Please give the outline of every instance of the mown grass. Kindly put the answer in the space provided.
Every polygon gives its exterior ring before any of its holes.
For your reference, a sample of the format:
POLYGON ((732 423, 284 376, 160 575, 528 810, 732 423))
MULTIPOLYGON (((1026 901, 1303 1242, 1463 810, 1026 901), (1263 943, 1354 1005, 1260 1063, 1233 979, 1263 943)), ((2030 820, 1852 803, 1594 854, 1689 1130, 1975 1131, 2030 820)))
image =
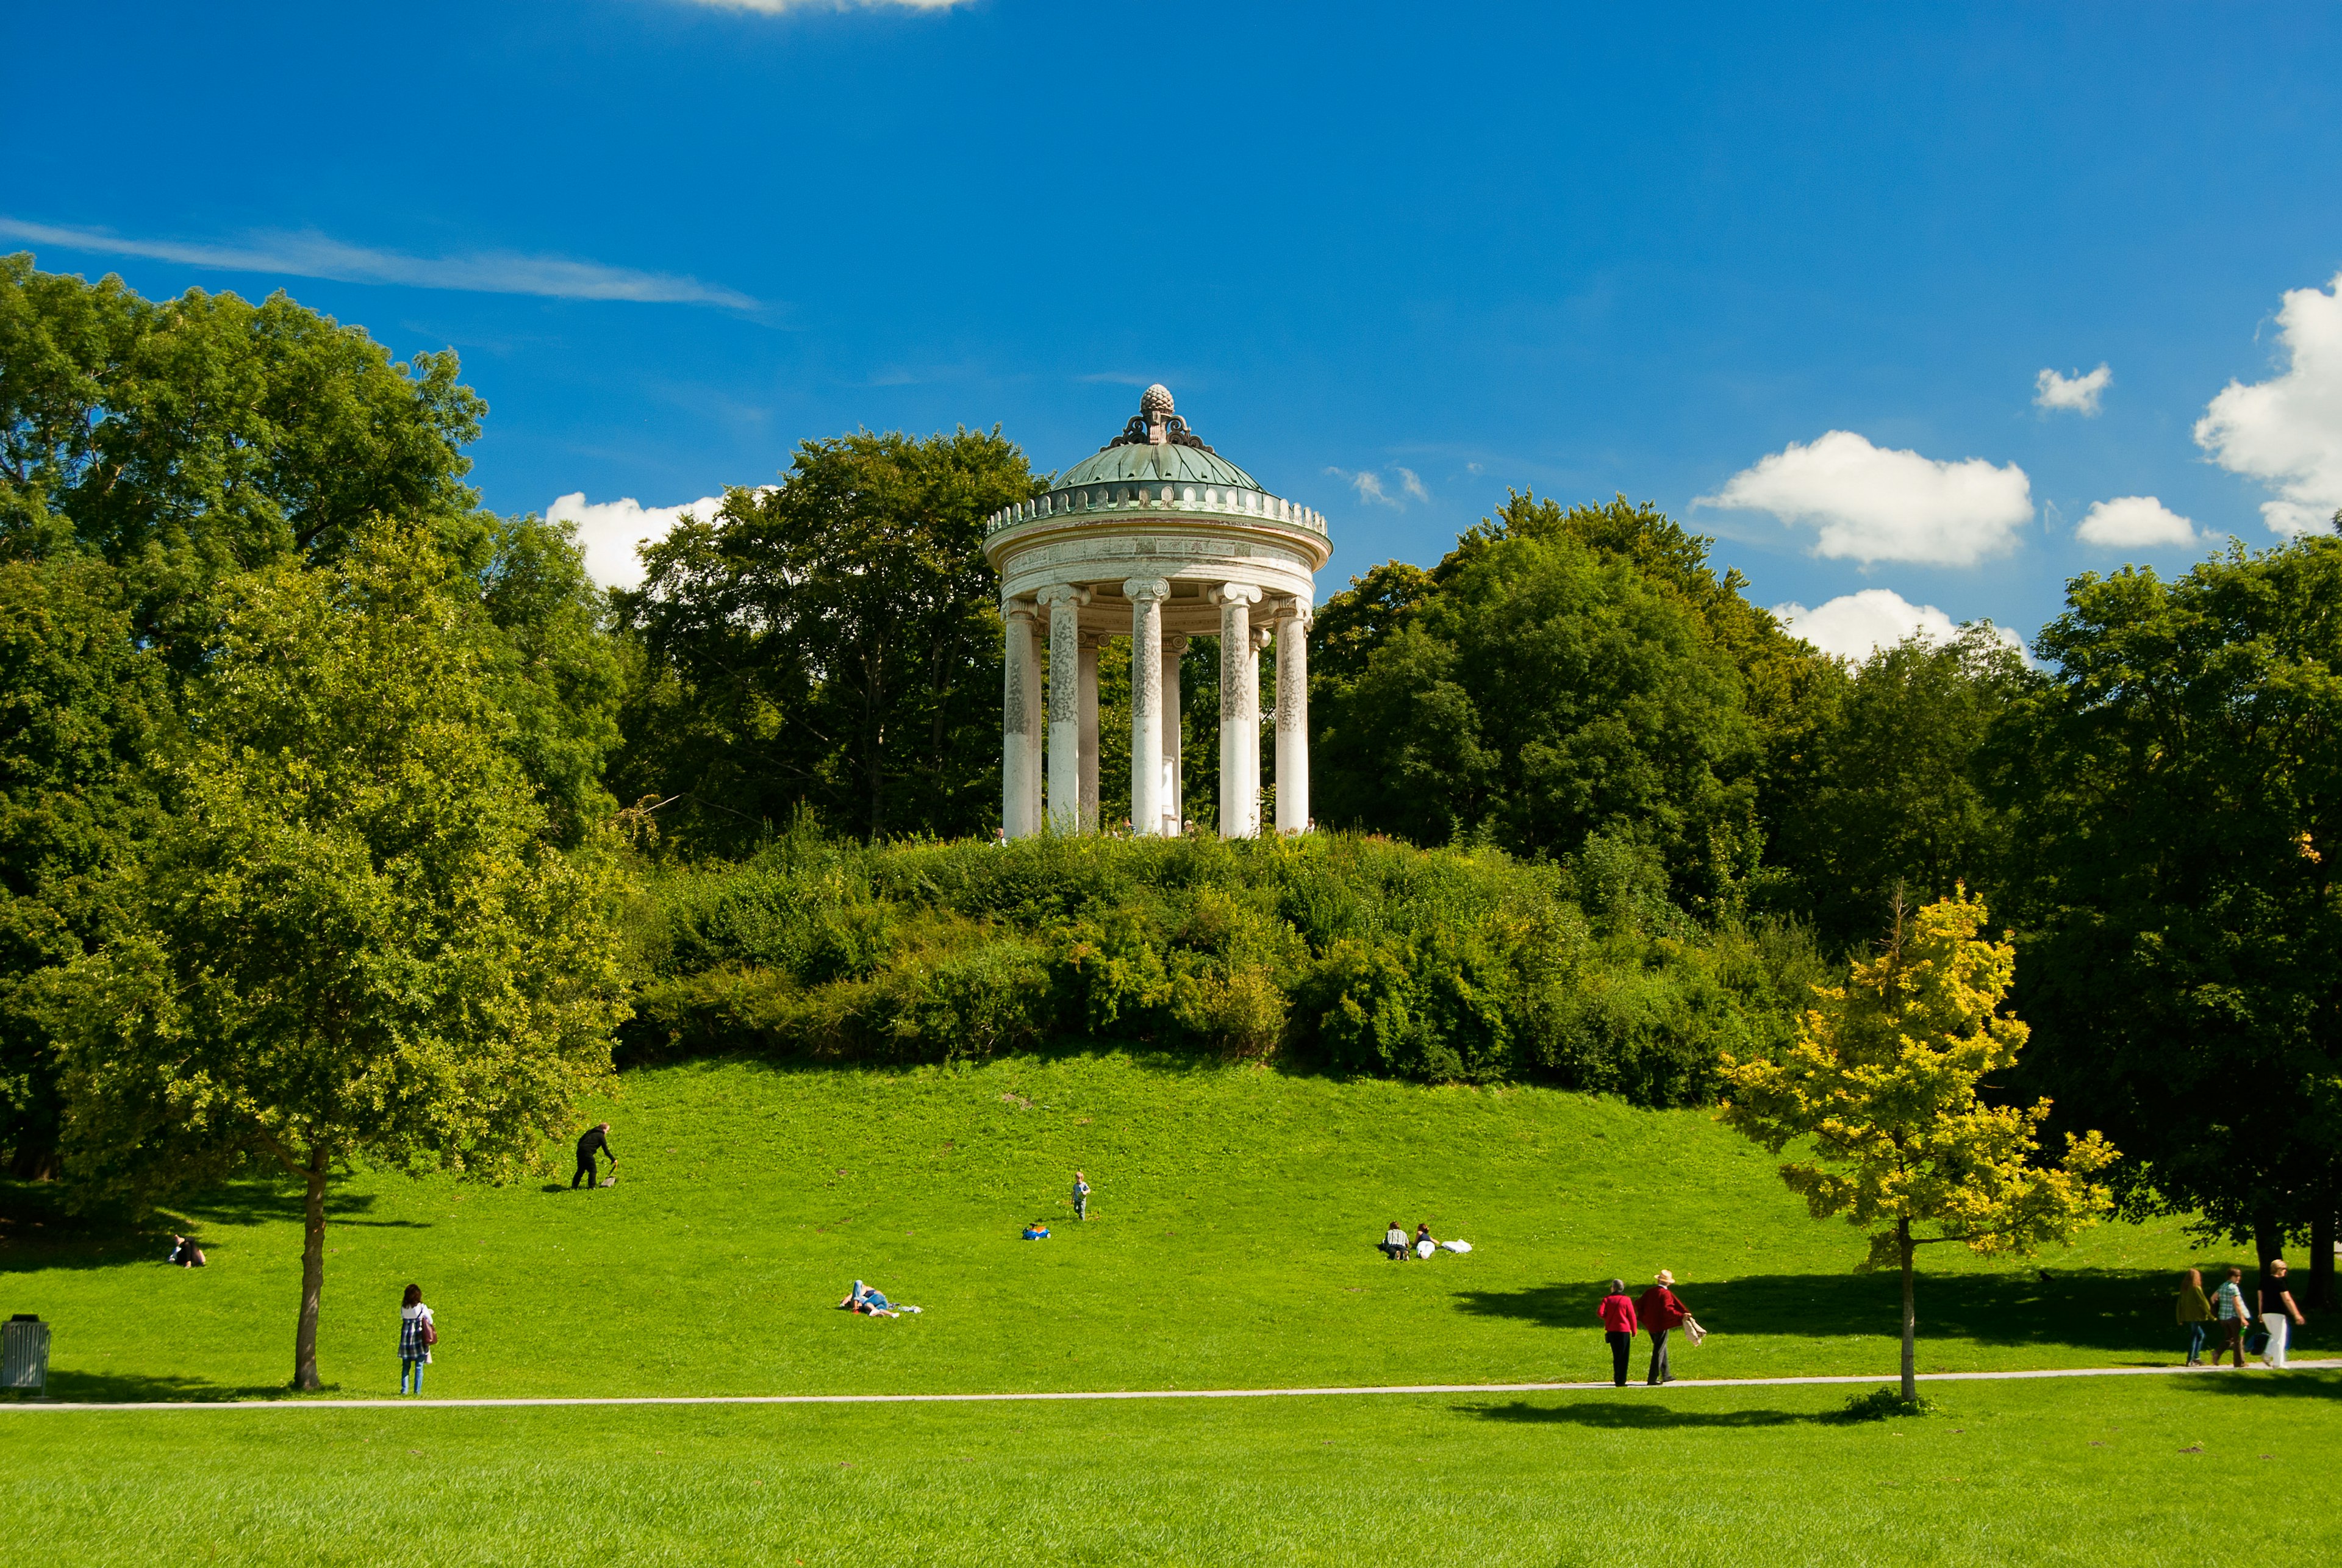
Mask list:
MULTIPOLYGON (((1715 1337, 1676 1359, 1683 1377, 1892 1372, 1898 1315, 1894 1280, 1852 1273, 1862 1245, 1850 1227, 1811 1222, 1762 1154, 1695 1111, 1648 1112, 1561 1091, 1344 1081, 1101 1052, 895 1071, 703 1063, 630 1073, 610 1107, 621 1182, 592 1193, 539 1179, 499 1188, 360 1173, 335 1201, 320 1357, 330 1392, 386 1395, 396 1389, 395 1303, 407 1281, 423 1283, 445 1335, 427 1390, 435 1395, 968 1391, 1565 1380, 1607 1375, 1593 1303, 1611 1273, 1640 1283, 1666 1265, 1715 1337), (1371 1249, 1390 1218, 1473 1241, 1474 1253, 1395 1265, 1371 1249), (928 1310, 918 1319, 873 1323, 832 1309, 856 1276, 928 1310), (1095 1183, 1093 1223, 1072 1224, 1064 1197, 1076 1165, 1095 1183), (1021 1221, 1051 1217, 1054 1240, 1017 1242, 1021 1221)), ((280 1390, 290 1376, 299 1260, 297 1206, 286 1191, 255 1183, 212 1194, 142 1228, 69 1218, 39 1188, 1 1188, 0 1313, 35 1312, 53 1323, 57 1398, 217 1397, 280 1390), (192 1273, 163 1265, 164 1230, 193 1225, 213 1265, 192 1273)), ((2169 1223, 2097 1229, 2076 1249, 2014 1266, 1935 1248, 1920 1286, 1921 1370, 2170 1363, 2172 1274, 2202 1255, 2169 1223)))
POLYGON ((1515 1399, 1400 1396, 1075 1405, 330 1411, 295 1408, 86 1414, 0 1410, 0 1496, 12 1565, 155 1563, 570 1564, 1180 1563, 1744 1564, 2159 1564, 2192 1559, 2220 1540, 2273 1542, 2288 1560, 2324 1561, 2342 1542, 2333 1478, 2342 1465, 2342 1378, 2255 1373, 1950 1385, 1941 1415, 1877 1423, 1835 1419, 1845 1389, 1630 1390, 1515 1399))

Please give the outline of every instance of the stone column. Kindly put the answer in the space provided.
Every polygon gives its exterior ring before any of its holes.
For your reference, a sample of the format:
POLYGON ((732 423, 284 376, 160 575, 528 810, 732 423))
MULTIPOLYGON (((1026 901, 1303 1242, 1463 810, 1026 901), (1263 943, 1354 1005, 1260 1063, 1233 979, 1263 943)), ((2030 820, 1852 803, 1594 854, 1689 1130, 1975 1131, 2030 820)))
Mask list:
POLYGON ((1127 580, 1122 586, 1132 605, 1132 671, 1131 823, 1133 834, 1150 834, 1159 831, 1162 814, 1161 737, 1163 627, 1162 603, 1169 594, 1169 582, 1157 578, 1127 580))
POLYGON ((1098 661, 1102 636, 1095 632, 1081 634, 1077 676, 1080 763, 1078 813, 1082 832, 1096 833, 1099 825, 1099 758, 1098 661))
POLYGON ((1210 594, 1220 605, 1220 833, 1224 838, 1247 837, 1256 831, 1257 774, 1256 762, 1258 724, 1257 662, 1250 621, 1250 606, 1262 596, 1257 586, 1232 583, 1220 585, 1210 594))
POLYGON ((1313 616, 1309 603, 1296 596, 1276 622, 1276 697, 1275 710, 1276 829, 1279 834, 1306 832, 1310 823, 1306 634, 1313 616))
POLYGON ((1034 637, 1035 607, 1022 601, 1011 601, 1001 607, 1006 625, 1003 718, 1003 830, 1009 838, 1022 837, 1038 829, 1040 700, 1038 654, 1034 637))
POLYGON ((1180 665, 1190 639, 1184 634, 1166 633, 1163 639, 1163 695, 1161 732, 1163 789, 1161 803, 1168 834, 1177 835, 1184 822, 1184 784, 1182 771, 1182 703, 1180 665))
POLYGON ((1036 602, 1048 610, 1050 632, 1050 676, 1047 697, 1047 822, 1051 832, 1069 835, 1081 830, 1078 811, 1080 770, 1079 667, 1079 606, 1090 597, 1088 591, 1062 584, 1046 586, 1036 594, 1036 602))

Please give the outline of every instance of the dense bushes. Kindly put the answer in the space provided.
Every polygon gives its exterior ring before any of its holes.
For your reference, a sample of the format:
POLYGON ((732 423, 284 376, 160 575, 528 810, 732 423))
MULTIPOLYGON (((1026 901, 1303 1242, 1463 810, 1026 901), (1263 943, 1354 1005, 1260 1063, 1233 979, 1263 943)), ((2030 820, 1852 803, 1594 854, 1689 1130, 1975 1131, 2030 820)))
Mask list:
POLYGON ((1664 874, 1610 845, 1558 864, 1526 864, 1491 851, 1422 851, 1385 840, 1323 834, 1298 841, 1034 839, 1002 847, 976 842, 853 845, 800 829, 742 864, 653 874, 638 927, 645 981, 623 1054, 631 1060, 735 1049, 811 1058, 922 1062, 983 1056, 1065 1035, 1127 1039, 1344 1072, 1475 1082, 1532 1078, 1667 1106, 1708 1099, 1717 1050, 1746 1051, 1785 1035, 1789 1005, 1818 971, 1809 947, 1790 932, 1704 931, 1674 911, 1657 891, 1664 874))

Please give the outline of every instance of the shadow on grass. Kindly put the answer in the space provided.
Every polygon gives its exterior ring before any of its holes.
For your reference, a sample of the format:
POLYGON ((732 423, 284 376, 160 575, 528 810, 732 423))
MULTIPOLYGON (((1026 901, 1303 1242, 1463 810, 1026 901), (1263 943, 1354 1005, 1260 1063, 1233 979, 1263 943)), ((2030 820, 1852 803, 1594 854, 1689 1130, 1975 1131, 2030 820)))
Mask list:
POLYGON ((233 1400, 292 1397, 286 1384, 237 1385, 189 1376, 118 1374, 60 1370, 51 1372, 45 1393, 49 1401, 81 1403, 137 1403, 144 1402, 212 1403, 233 1400))
POLYGON ((1747 1410, 1707 1412, 1686 1410, 1622 1390, 1616 1397, 1550 1405, 1516 1402, 1502 1405, 1458 1405, 1455 1412, 1487 1420, 1524 1424, 1568 1424, 1614 1430, 1651 1430, 1678 1428, 1751 1428, 1808 1424, 1848 1424, 1853 1418, 1839 1411, 1801 1413, 1775 1410, 1747 1410))
POLYGON ((2231 1370, 2215 1374, 2190 1374, 2182 1380, 2184 1385, 2199 1394, 2251 1401, 2342 1401, 2342 1373, 2311 1370, 2265 1371, 2255 1370, 2240 1373, 2231 1370))
MULTIPOLYGON (((302 1193, 286 1183, 246 1178, 225 1183, 139 1219, 117 1203, 103 1203, 77 1213, 66 1205, 67 1189, 63 1184, 0 1180, 0 1275, 41 1270, 112 1268, 148 1263, 164 1268, 173 1233, 191 1234, 204 1247, 216 1245, 218 1231, 275 1223, 298 1224, 303 1217, 302 1193)), ((329 1192, 325 1207, 329 1226, 426 1229, 429 1221, 367 1218, 378 1201, 374 1193, 329 1192)))
MULTIPOLYGON (((2021 1271, 1917 1277, 1916 1299, 1923 1358, 1927 1339, 1940 1336, 1994 1345, 2061 1344, 2151 1356, 2179 1344, 2170 1320, 2178 1282, 2173 1270, 2051 1269, 2046 1281, 2036 1265, 2021 1271)), ((1676 1293, 1708 1330, 1720 1333, 1812 1337, 1869 1334, 1900 1337, 1900 1277, 1884 1272, 1871 1274, 1759 1274, 1716 1282, 1682 1281, 1676 1293)), ((1558 1329, 1598 1329, 1594 1312, 1608 1282, 1590 1279, 1507 1292, 1463 1292, 1456 1296, 1457 1310, 1470 1315, 1516 1318, 1558 1329)))

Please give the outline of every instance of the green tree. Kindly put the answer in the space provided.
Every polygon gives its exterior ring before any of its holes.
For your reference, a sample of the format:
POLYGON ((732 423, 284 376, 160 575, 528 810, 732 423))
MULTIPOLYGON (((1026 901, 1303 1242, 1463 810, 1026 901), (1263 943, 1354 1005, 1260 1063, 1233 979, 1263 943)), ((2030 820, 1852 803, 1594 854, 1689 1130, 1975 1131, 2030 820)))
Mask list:
POLYGON ((1757 735, 1745 711, 1737 670, 1684 604, 1622 559, 1606 559, 1566 532, 1466 541, 1431 596, 1402 613, 1352 680, 1331 682, 1318 693, 1321 820, 1392 832, 1428 844, 1484 833, 1516 854, 1572 854, 1597 834, 1645 844, 1661 854, 1686 902, 1720 905, 1752 865, 1756 844, 1753 811, 1757 735))
POLYGON ((18 1169, 47 1170, 57 1114, 53 1050, 20 983, 92 947, 104 922, 92 868, 118 866, 147 836, 157 792, 140 760, 171 725, 185 686, 216 660, 221 585, 272 562, 333 563, 381 515, 411 519, 432 536, 447 592, 478 605, 462 623, 511 722, 498 733, 543 794, 563 843, 581 844, 613 810, 599 780, 616 737, 621 665, 573 540, 535 518, 504 522, 478 510, 461 447, 476 435, 485 404, 459 382, 452 352, 396 364, 380 345, 277 294, 256 306, 228 294, 147 302, 119 283, 40 273, 20 255, 0 259, 0 559, 12 573, 0 589, 0 679, 25 729, 0 741, 0 881, 10 902, 0 926, 9 965, 0 991, 0 1134, 18 1169))
POLYGON ((612 774, 627 796, 680 797, 698 809, 681 814, 672 836, 686 848, 742 849, 803 803, 858 834, 982 833, 997 815, 999 764, 997 705, 1002 636, 996 579, 980 554, 985 516, 1042 488, 1022 453, 996 431, 917 438, 866 433, 802 444, 781 484, 759 492, 735 488, 714 521, 686 521, 646 551, 642 591, 618 596, 624 623, 641 648, 640 679, 625 714, 626 746, 612 774))
POLYGON ((1925 902, 1961 885, 1995 888, 2009 849, 2012 809, 1987 794, 1988 744, 1996 724, 2040 680, 1987 623, 1938 644, 1918 635, 1877 651, 1856 668, 1812 743, 1803 808, 1771 818, 1773 851, 1794 876, 1821 934, 1835 945, 1851 945, 1871 933, 1900 888, 1915 902, 1925 902))
POLYGON ((2036 643, 2055 671, 2042 691, 2013 713, 1998 772, 2004 796, 2021 814, 2027 1013, 2041 1034, 2033 1074, 2067 1111, 2093 1119, 2134 1154, 2118 1186, 2130 1212, 2194 1213, 2215 1233, 2256 1241, 2265 1260, 2292 1233, 2309 1231, 2319 1300, 2332 1302, 2334 1215, 2342 1200, 2342 541, 2329 534, 2257 554, 2237 547, 2167 583, 2143 567, 2069 583, 2067 610, 2036 643))
POLYGON ((315 1389, 328 1187, 352 1163, 498 1177, 516 1168, 569 1119, 574 1098, 608 1074, 611 1030, 626 1016, 614 909, 619 880, 603 843, 565 854, 553 844, 546 810, 507 744, 512 720, 496 704, 465 604, 425 540, 383 534, 357 538, 329 569, 278 562, 228 584, 212 666, 188 694, 185 738, 165 769, 175 809, 123 894, 124 927, 95 953, 48 974, 45 999, 63 1047, 68 1164, 95 1193, 123 1193, 140 1202, 254 1164, 278 1169, 303 1187, 305 1244, 293 1384, 315 1389))
POLYGON ((1962 890, 1923 909, 1907 928, 1900 912, 1882 954, 1855 964, 1846 985, 1818 988, 1791 1047, 1775 1058, 1721 1058, 1727 1095, 1719 1119, 1777 1154, 1794 1143, 1812 1153, 1780 1168, 1787 1185, 1805 1197, 1815 1219, 1841 1216, 1870 1234, 1864 1269, 1899 1264, 1902 1281, 1902 1398, 1916 1400, 1914 1256, 1919 1245, 1955 1242, 1979 1254, 2029 1253, 2050 1242, 2066 1242, 2112 1207, 2109 1192, 2089 1179, 2117 1157, 2097 1133, 2068 1136, 2061 1165, 2038 1162, 2038 1134, 2051 1109, 2045 1100, 2029 1108, 1987 1104, 1977 1094, 1987 1075, 2012 1067, 2027 1037, 2026 1024, 1997 1011, 2015 974, 2015 948, 1978 938, 1987 910, 1962 890))

